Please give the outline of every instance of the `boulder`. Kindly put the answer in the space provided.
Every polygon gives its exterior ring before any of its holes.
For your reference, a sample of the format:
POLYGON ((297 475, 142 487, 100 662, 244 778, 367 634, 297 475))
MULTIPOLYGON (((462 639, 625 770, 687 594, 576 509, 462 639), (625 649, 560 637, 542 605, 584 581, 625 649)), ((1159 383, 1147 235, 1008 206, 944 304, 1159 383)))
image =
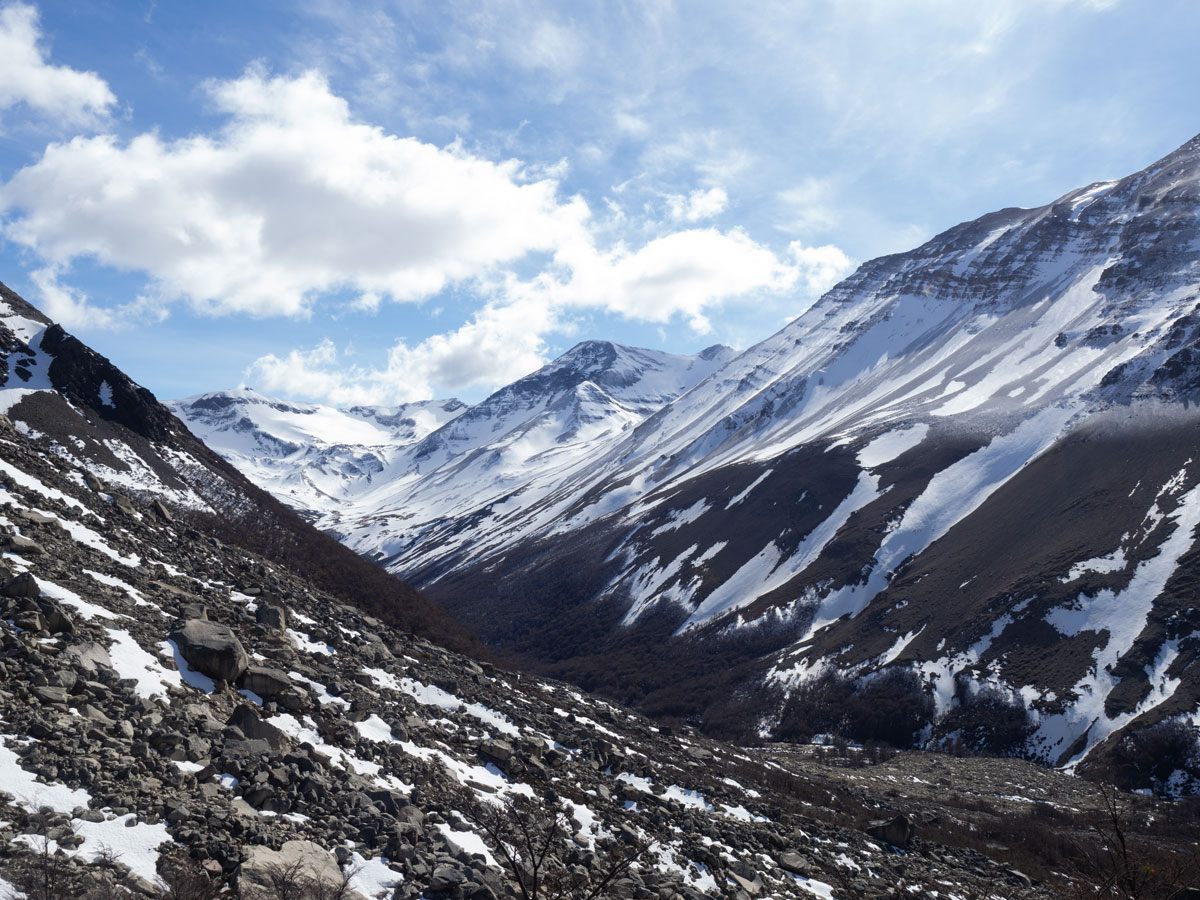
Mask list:
POLYGON ((794 851, 785 851, 777 856, 776 860, 780 868, 795 875, 802 876, 807 876, 811 868, 811 862, 805 857, 794 851))
POLYGON ((109 652, 102 644, 92 641, 72 645, 65 650, 60 658, 68 660, 77 668, 91 674, 96 673, 98 667, 111 668, 112 664, 109 652))
POLYGON ((910 818, 904 815, 899 815, 889 820, 882 820, 871 823, 865 830, 867 834, 879 840, 900 848, 907 848, 917 833, 914 824, 910 818))
POLYGON ((286 735, 276 727, 262 720, 254 708, 246 704, 241 704, 236 708, 227 721, 227 725, 236 727, 251 741, 258 740, 265 741, 273 748, 279 750, 287 741, 286 735))
POLYGON ((151 510, 160 518, 167 522, 174 522, 173 516, 163 502, 156 498, 151 503, 151 510))
POLYGON ((18 599, 35 599, 41 596, 40 586, 32 574, 25 572, 9 579, 0 591, 3 596, 18 599))
POLYGON ((287 619, 286 610, 281 606, 273 604, 260 603, 255 611, 257 623, 266 627, 278 630, 284 630, 287 626, 287 619))
POLYGON ((45 552, 41 545, 28 538, 18 534, 11 534, 4 537, 4 544, 5 548, 19 555, 32 556, 44 555, 45 552))
POLYGON ((493 739, 482 742, 477 750, 481 757, 501 767, 507 766, 514 755, 514 749, 508 742, 493 739))
MULTIPOLYGON (((315 843, 308 841, 286 841, 277 852, 265 846, 252 846, 248 848, 248 855, 238 868, 236 874, 236 887, 242 897, 275 897, 285 895, 284 885, 276 883, 282 879, 290 881, 293 892, 286 896, 303 896, 327 893, 334 896, 342 883, 343 875, 334 855, 315 843)), ((364 900, 361 894, 349 890, 339 895, 346 900, 364 900)))
POLYGON ((434 869, 430 879, 429 889, 434 892, 448 892, 463 884, 467 879, 464 873, 456 867, 441 865, 434 869))
POLYGON ((244 648, 232 630, 226 626, 206 620, 190 619, 171 632, 171 640, 175 642, 182 656, 193 669, 215 679, 234 681, 245 672, 249 664, 249 658, 244 648))
POLYGON ((252 692, 265 699, 272 699, 288 691, 293 687, 294 683, 286 674, 280 670, 263 666, 249 666, 243 674, 239 683, 239 687, 252 692))

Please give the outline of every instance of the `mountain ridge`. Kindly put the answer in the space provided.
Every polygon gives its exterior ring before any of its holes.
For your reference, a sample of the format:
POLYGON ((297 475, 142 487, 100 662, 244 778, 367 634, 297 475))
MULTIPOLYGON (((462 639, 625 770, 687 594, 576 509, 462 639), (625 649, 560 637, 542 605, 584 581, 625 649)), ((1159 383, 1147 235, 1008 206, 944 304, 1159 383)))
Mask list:
MULTIPOLYGON (((729 693, 744 699, 743 731, 795 731, 806 686, 830 668, 852 673, 862 691, 882 672, 908 670, 933 708, 912 739, 932 746, 951 739, 971 696, 1004 696, 1026 730, 1018 751, 1059 766, 1097 763, 1137 731, 1171 718, 1200 725, 1200 638, 1179 585, 1191 583, 1199 474, 1193 455, 1200 390, 1200 138, 1135 174, 1077 189, 1039 208, 1002 210, 949 229, 911 251, 868 261, 778 333, 726 360, 675 397, 603 439, 519 456, 539 464, 519 478, 505 467, 507 446, 477 441, 448 468, 445 442, 397 476, 373 484, 369 505, 317 519, 350 546, 412 579, 523 663, 716 728, 730 727, 729 693), (721 675, 701 673, 691 659, 706 659, 721 675)), ((488 417, 467 412, 445 431, 488 417)))

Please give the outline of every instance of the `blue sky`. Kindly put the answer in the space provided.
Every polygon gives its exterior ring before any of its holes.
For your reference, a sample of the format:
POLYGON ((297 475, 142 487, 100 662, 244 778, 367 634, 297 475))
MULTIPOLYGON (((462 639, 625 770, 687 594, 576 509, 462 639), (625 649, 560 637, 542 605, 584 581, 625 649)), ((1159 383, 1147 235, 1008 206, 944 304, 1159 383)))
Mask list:
POLYGON ((1003 206, 1036 206, 1082 184, 1135 172, 1198 133, 1200 3, 1165 0, 993 0, 794 0, 790 2, 334 2, 0 2, 0 278, 165 398, 247 383, 266 393, 337 403, 391 403, 454 395, 473 400, 588 337, 687 353, 718 342, 744 348, 792 319, 859 261, 914 246, 946 227, 1003 206))

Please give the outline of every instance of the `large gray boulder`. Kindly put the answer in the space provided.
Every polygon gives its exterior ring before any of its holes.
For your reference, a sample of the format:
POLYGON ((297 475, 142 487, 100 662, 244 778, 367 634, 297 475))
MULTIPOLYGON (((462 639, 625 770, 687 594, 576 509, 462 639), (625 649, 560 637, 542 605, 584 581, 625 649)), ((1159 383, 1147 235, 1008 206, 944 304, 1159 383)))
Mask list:
POLYGON ((199 619, 189 619, 172 632, 171 637, 189 666, 198 672, 215 679, 234 681, 245 672, 249 664, 249 658, 243 646, 229 627, 218 623, 199 619))
POLYGON ((273 748, 277 750, 283 747, 287 742, 287 736, 279 729, 267 722, 262 720, 255 709, 246 704, 241 704, 233 712, 227 721, 227 725, 237 727, 248 739, 265 741, 273 748))
MULTIPOLYGON (((315 843, 307 841, 286 841, 277 852, 264 846, 249 847, 249 855, 237 870, 236 885, 240 895, 249 900, 271 900, 282 895, 293 896, 334 895, 342 883, 343 875, 334 855, 315 843)), ((365 900, 360 893, 348 890, 341 896, 346 900, 365 900)))
POLYGON ((898 815, 892 819, 872 822, 865 830, 867 834, 879 840, 900 848, 907 848, 916 835, 916 827, 910 818, 904 815, 898 815))
POLYGON ((243 675, 239 687, 252 692, 265 699, 272 699, 292 689, 295 683, 281 670, 263 666, 249 666, 243 675))

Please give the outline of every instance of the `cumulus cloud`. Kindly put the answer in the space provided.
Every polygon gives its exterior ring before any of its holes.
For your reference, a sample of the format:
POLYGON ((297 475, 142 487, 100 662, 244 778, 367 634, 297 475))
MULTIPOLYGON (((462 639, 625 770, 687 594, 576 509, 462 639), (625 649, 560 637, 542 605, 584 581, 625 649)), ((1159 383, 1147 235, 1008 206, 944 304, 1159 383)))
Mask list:
POLYGON ((541 297, 548 303, 564 307, 596 307, 635 320, 663 323, 678 315, 687 319, 695 331, 703 333, 711 330, 705 311, 738 297, 762 290, 784 291, 795 283, 796 271, 740 229, 725 232, 708 228, 679 231, 657 238, 634 250, 624 245, 603 253, 589 243, 561 249, 559 258, 568 264, 569 275, 562 279, 548 274, 529 284, 513 288, 513 292, 528 297, 541 297))
POLYGON ((95 74, 49 64, 39 44, 41 37, 38 13, 35 7, 21 3, 13 3, 0 8, 0 111, 20 104, 63 125, 78 126, 92 125, 103 119, 117 100, 105 81, 95 74))
POLYGON ((305 314, 318 294, 339 290, 406 300, 430 296, 451 282, 475 277, 533 251, 553 249, 561 233, 578 231, 589 212, 581 200, 559 201, 554 179, 527 180, 519 162, 490 162, 453 145, 441 148, 355 121, 345 103, 319 74, 271 78, 253 71, 234 81, 209 84, 209 96, 230 121, 218 134, 166 142, 151 132, 124 143, 106 135, 50 145, 38 162, 18 172, 0 191, 0 210, 14 211, 5 236, 59 265, 80 257, 149 274, 165 303, 180 298, 212 313, 305 314))
POLYGON ((510 382, 538 368, 544 362, 542 334, 553 326, 543 305, 515 305, 485 308, 464 325, 451 332, 434 335, 412 346, 400 340, 389 351, 382 367, 356 365, 328 338, 309 350, 293 350, 281 357, 271 354, 259 358, 244 372, 243 383, 267 393, 312 397, 337 405, 390 405, 432 398, 436 395, 510 382))
POLYGON ((825 245, 818 247, 804 247, 800 241, 794 241, 789 246, 789 255, 793 258, 797 280, 802 283, 806 293, 814 297, 823 294, 848 275, 853 268, 853 262, 842 250, 832 245, 825 245))
POLYGON ((210 314, 307 317, 320 299, 360 313, 377 313, 386 302, 425 300, 451 287, 478 305, 463 323, 417 342, 399 340, 381 366, 359 366, 330 343, 259 358, 245 374, 261 389, 340 403, 392 403, 510 381, 543 363, 547 335, 569 329, 580 318, 597 311, 651 324, 680 319, 698 333, 710 332, 712 312, 771 293, 818 289, 847 261, 835 248, 792 248, 780 255, 742 230, 696 226, 725 209, 729 196, 718 186, 666 197, 673 220, 689 226, 632 244, 612 241, 619 219, 596 223, 585 200, 560 194, 566 163, 536 166, 488 159, 455 143, 443 148, 359 121, 318 72, 279 78, 253 69, 237 79, 206 84, 207 96, 227 120, 217 131, 172 141, 148 132, 124 142, 109 134, 48 145, 41 158, 0 186, 3 235, 44 260, 36 282, 49 313, 75 326, 110 327, 129 314, 164 313, 178 301, 210 314), (63 274, 76 259, 148 275, 149 283, 135 304, 107 310, 61 282, 63 274))
POLYGON ((665 322, 680 314, 697 333, 711 330, 706 312, 733 298, 759 291, 799 291, 815 298, 851 271, 852 261, 835 246, 805 247, 798 241, 789 246, 786 259, 781 259, 740 232, 722 233, 713 229, 696 229, 668 235, 637 250, 621 248, 604 254, 586 246, 564 254, 572 259, 571 276, 562 280, 549 273, 523 283, 511 278, 504 292, 512 300, 488 305, 458 329, 431 336, 413 346, 401 341, 391 348, 382 367, 357 367, 327 339, 310 350, 293 350, 281 357, 272 354, 257 359, 245 372, 245 382, 263 392, 318 398, 333 404, 390 405, 510 382, 534 370, 545 362, 545 334, 569 328, 569 315, 580 310, 600 308, 638 321, 665 322))
POLYGON ((696 189, 686 195, 678 194, 668 195, 666 199, 671 218, 677 221, 697 222, 720 214, 727 207, 728 199, 726 191, 719 187, 706 189, 696 189))

